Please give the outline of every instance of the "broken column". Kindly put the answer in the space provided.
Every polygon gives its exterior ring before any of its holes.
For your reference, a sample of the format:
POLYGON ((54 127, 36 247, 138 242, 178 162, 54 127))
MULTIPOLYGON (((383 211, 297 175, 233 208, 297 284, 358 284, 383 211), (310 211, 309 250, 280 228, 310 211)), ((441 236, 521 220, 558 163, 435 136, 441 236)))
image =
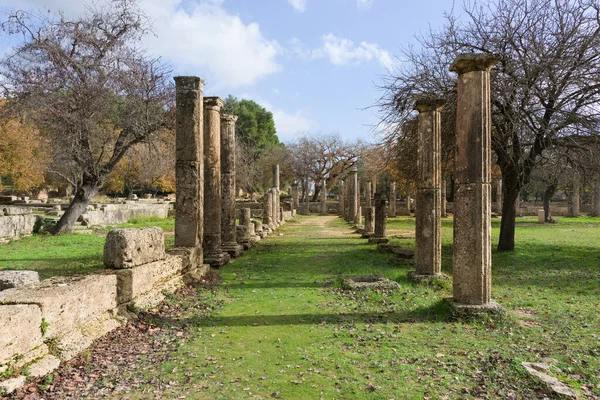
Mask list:
POLYGON ((236 150, 235 127, 237 116, 223 114, 221 117, 221 168, 222 190, 221 197, 222 204, 221 229, 222 250, 226 252, 232 257, 238 257, 243 251, 243 247, 237 243, 236 232, 236 217, 235 213, 236 205, 236 193, 235 177, 236 171, 235 158, 236 150))
POLYGON ((296 210, 296 213, 299 209, 299 195, 298 184, 294 182, 291 186, 292 204, 292 211, 296 210))
POLYGON ((202 265, 203 261, 202 247, 203 231, 203 187, 204 181, 203 172, 203 81, 200 77, 188 76, 179 76, 174 78, 176 83, 176 165, 175 246, 193 248, 196 258, 196 265, 202 265))
POLYGON ((389 209, 388 213, 389 213, 388 217, 395 217, 397 216, 396 203, 396 185, 395 181, 390 183, 389 202, 389 209))
POLYGON ((374 233, 369 239, 369 243, 373 243, 378 244, 383 243, 387 243, 390 241, 386 236, 387 212, 387 203, 386 199, 382 196, 376 192, 375 197, 375 214, 374 229, 374 233))
POLYGON ((221 246, 221 162, 220 158, 221 132, 221 121, 220 112, 224 102, 220 97, 204 97, 204 104, 204 227, 204 240, 203 245, 204 261, 217 269, 231 261, 228 253, 224 252, 221 246))
POLYGON ((326 185, 326 179, 324 178, 321 183, 321 197, 320 208, 320 212, 323 216, 327 214, 327 206, 326 202, 327 196, 326 190, 327 192, 326 185))
POLYGON ((270 190, 264 195, 263 214, 263 230, 269 233, 274 229, 272 220, 273 214, 273 198, 272 191, 270 190))
POLYGON ((491 182, 491 121, 490 98, 490 68, 499 61, 495 56, 487 54, 465 54, 457 56, 449 70, 458 73, 457 93, 455 179, 453 269, 453 307, 456 313, 461 314, 494 313, 503 314, 503 308, 491 300, 491 182))
POLYGON ((350 178, 349 193, 350 199, 349 203, 350 207, 350 215, 349 213, 350 222, 356 225, 360 225, 359 215, 358 210, 359 204, 358 175, 358 169, 355 166, 350 172, 350 178))
POLYGON ((416 220, 416 246, 415 250, 416 270, 409 272, 409 277, 416 281, 426 280, 442 276, 441 271, 441 122, 440 111, 446 101, 442 99, 423 98, 416 101, 415 108, 419 113, 418 122, 418 148, 417 167, 418 173, 415 216, 416 220))
POLYGON ((251 213, 251 208, 241 208, 240 211, 240 225, 236 226, 236 231, 238 243, 243 246, 246 251, 253 245, 252 238, 254 225, 252 224, 251 213))
POLYGON ((375 208, 376 207, 365 207, 364 212, 364 216, 365 222, 362 237, 365 238, 370 238, 374 233, 375 208))
POLYGON ((276 165, 272 165, 272 170, 273 186, 276 190, 275 195, 275 202, 276 202, 274 210, 275 214, 275 222, 277 225, 281 225, 282 218, 280 212, 280 185, 279 168, 279 164, 274 164, 276 165))

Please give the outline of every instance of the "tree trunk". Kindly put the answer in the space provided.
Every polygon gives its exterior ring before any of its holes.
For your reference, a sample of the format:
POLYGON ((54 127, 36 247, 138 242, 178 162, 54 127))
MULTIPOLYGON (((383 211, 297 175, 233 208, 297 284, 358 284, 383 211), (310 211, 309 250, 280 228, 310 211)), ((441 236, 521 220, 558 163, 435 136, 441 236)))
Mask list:
POLYGON ((86 210, 92 199, 98 192, 100 188, 100 184, 96 181, 91 182, 85 182, 80 185, 71 203, 54 228, 52 235, 59 235, 65 233, 71 233, 77 220, 86 210))
POLYGON ((554 221, 551 215, 550 204, 550 202, 552 198, 553 197, 557 187, 555 183, 551 183, 553 184, 548 185, 544 193, 543 198, 544 220, 545 222, 550 223, 554 222, 554 221))
POLYGON ((516 203, 518 199, 520 188, 518 177, 516 173, 503 175, 503 195, 502 212, 500 232, 498 246, 498 251, 514 251, 515 228, 516 208, 516 203))
POLYGON ((321 190, 320 186, 316 184, 315 185, 315 191, 311 201, 314 202, 315 202, 319 201, 319 197, 321 190))

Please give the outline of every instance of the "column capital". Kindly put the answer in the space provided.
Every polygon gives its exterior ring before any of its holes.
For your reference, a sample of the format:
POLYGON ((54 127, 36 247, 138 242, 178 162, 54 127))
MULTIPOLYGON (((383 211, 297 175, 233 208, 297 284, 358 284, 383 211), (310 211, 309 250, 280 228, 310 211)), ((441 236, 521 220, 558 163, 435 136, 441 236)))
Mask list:
POLYGON ((467 53, 458 55, 451 65, 449 69, 451 72, 455 72, 460 75, 466 73, 474 71, 489 71, 494 65, 500 61, 500 57, 498 55, 485 53, 467 53))
POLYGON ((348 172, 351 174, 357 174, 358 172, 358 168, 355 166, 353 166, 351 170, 348 172))
POLYGON ((224 122, 231 124, 233 124, 237 121, 238 117, 238 116, 233 115, 229 114, 222 114, 221 117, 221 121, 224 122))
POLYGON ((421 112, 436 111, 440 109, 446 104, 446 100, 441 98, 422 97, 417 99, 414 106, 414 110, 421 112))
POLYGON ((204 105, 205 109, 212 109, 218 111, 224 106, 224 102, 220 97, 216 96, 213 96, 209 97, 204 97, 204 105))
POLYGON ((175 76, 174 80, 179 91, 180 90, 202 90, 204 85, 204 81, 202 78, 195 76, 175 76))

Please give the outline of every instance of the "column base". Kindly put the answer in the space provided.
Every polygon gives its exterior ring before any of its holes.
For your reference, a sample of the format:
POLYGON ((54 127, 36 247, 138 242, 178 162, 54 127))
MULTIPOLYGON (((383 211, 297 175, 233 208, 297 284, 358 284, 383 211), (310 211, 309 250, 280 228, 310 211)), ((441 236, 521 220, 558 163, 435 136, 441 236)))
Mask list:
POLYGON ((408 279, 417 284, 429 284, 433 281, 440 280, 450 280, 449 276, 443 273, 438 274, 434 275, 426 275, 420 274, 416 271, 409 271, 407 275, 408 279))
POLYGON ((231 243, 223 243, 221 247, 221 249, 229 254, 231 258, 236 258, 242 255, 242 254, 244 250, 243 246, 242 246, 237 243, 233 242, 231 243))
POLYGON ((258 242, 262 239, 261 238, 260 236, 255 234, 256 235, 251 236, 250 240, 253 244, 258 242))
POLYGON ((367 239, 368 239, 374 235, 374 232, 364 232, 364 229, 361 237, 367 239))
POLYGON ((446 301, 450 306, 452 315, 454 318, 467 320, 482 319, 489 318, 497 321, 506 319, 508 314, 505 308, 496 302, 492 300, 488 304, 479 305, 463 304, 455 302, 453 298, 447 298, 446 301))
POLYGON ((215 268, 219 268, 227 264, 231 259, 230 255, 228 253, 218 252, 213 253, 206 253, 204 256, 204 263, 210 264, 211 267, 215 268))
POLYGON ((363 234, 364 232, 364 225, 355 225, 355 229, 356 229, 355 233, 363 234))
POLYGON ((210 269, 210 264, 200 264, 202 265, 191 267, 183 276, 183 280, 185 284, 189 285, 196 284, 200 282, 204 281, 210 269))
POLYGON ((381 237, 371 236, 368 241, 368 243, 373 244, 386 244, 389 242, 389 238, 385 237, 381 237))
POLYGON ((252 246, 253 248, 253 243, 249 240, 241 240, 243 241, 238 241, 238 244, 242 246, 244 249, 245 250, 249 250, 252 246))

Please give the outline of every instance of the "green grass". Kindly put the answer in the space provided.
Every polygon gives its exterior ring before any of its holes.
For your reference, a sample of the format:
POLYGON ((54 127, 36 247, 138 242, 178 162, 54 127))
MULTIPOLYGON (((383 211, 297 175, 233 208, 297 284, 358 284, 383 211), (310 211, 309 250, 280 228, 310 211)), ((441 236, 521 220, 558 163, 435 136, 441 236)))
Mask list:
MULTIPOLYGON (((0 246, 0 270, 12 269, 21 270, 34 270, 39 272, 41 280, 59 275, 88 274, 103 268, 103 251, 105 240, 104 235, 112 228, 108 227, 91 234, 68 234, 59 236, 41 235, 34 235, 0 246)), ((166 231, 172 231, 174 227, 174 218, 165 219, 151 218, 135 218, 126 223, 115 226, 119 228, 140 228, 150 226, 160 226, 166 231)), ((167 236, 164 241, 167 248, 173 247, 174 236, 167 236)))
MULTIPOLYGON (((442 299, 452 296, 449 288, 436 289, 412 285, 405 276, 413 265, 378 250, 353 234, 340 219, 329 220, 324 227, 313 223, 319 220, 302 218, 308 224, 290 223, 279 230, 283 235, 270 237, 223 269, 224 282, 215 289, 214 297, 224 305, 207 318, 192 312, 182 315, 177 323, 188 327, 190 336, 168 362, 153 367, 149 374, 158 375, 171 385, 169 395, 205 399, 252 398, 398 399, 447 398, 536 398, 543 389, 526 375, 519 363, 549 357, 557 359, 566 380, 576 389, 600 394, 600 314, 600 268, 599 219, 562 219, 560 224, 539 226, 528 219, 518 219, 516 253, 493 254, 494 274, 493 297, 510 311, 509 321, 501 323, 490 321, 467 323, 449 320, 449 311, 442 299), (380 273, 400 283, 401 289, 385 292, 346 292, 335 284, 340 276, 380 273)), ((443 255, 445 272, 451 274, 451 220, 443 220, 443 255)), ((400 217, 389 221, 389 229, 414 229, 414 219, 400 217)), ((393 239, 414 248, 414 239, 393 239)), ((494 220, 493 235, 497 237, 499 220, 494 220)))

